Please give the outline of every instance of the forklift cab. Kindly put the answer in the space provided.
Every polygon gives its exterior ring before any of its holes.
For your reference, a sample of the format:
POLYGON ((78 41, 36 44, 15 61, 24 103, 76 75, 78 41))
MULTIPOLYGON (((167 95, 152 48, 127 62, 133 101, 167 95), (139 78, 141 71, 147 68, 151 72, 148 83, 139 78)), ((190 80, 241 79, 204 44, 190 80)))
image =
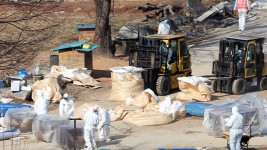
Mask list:
POLYGON ((147 47, 154 47, 152 46, 158 47, 158 52, 161 56, 161 62, 155 62, 162 64, 158 66, 160 69, 160 73, 176 73, 177 71, 181 72, 190 70, 191 61, 190 60, 189 50, 188 50, 185 38, 182 36, 167 35, 163 35, 157 34, 159 35, 152 35, 146 36, 141 38, 139 46, 140 45, 147 45, 147 47), (170 63, 171 69, 167 69, 169 68, 165 66, 170 63))
POLYGON ((220 41, 219 59, 213 63, 213 73, 216 75, 214 76, 225 79, 223 81, 218 80, 214 88, 215 91, 222 91, 231 92, 231 91, 235 94, 243 94, 248 86, 257 86, 261 81, 262 77, 264 77, 263 73, 264 61, 264 55, 262 49, 262 45, 265 39, 261 37, 255 37, 243 35, 238 35, 236 36, 232 36, 220 41))
POLYGON ((144 84, 145 82, 145 88, 149 88, 155 91, 160 95, 165 95, 169 93, 170 89, 174 89, 179 87, 177 79, 180 76, 186 76, 191 74, 191 63, 189 51, 187 47, 186 41, 183 34, 182 36, 178 35, 173 35, 155 34, 153 35, 145 36, 140 39, 139 45, 132 46, 130 50, 130 54, 129 63, 132 66, 141 67, 147 70, 143 73, 144 84))

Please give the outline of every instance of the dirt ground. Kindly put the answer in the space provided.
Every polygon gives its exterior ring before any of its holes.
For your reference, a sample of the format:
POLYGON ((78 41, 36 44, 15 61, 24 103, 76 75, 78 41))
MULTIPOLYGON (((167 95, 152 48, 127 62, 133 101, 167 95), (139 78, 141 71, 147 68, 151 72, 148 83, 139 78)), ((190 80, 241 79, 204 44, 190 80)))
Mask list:
MULTIPOLYGON (((191 148, 206 147, 212 149, 225 149, 226 145, 226 140, 223 138, 215 138, 208 135, 203 128, 203 117, 188 116, 180 120, 167 125, 156 126, 138 127, 133 126, 131 135, 127 136, 111 127, 111 137, 112 141, 108 143, 98 143, 99 149, 113 149, 111 150, 132 149, 137 150, 144 149, 148 150, 162 148, 191 148)), ((251 20, 247 22, 246 29, 243 33, 238 31, 238 24, 236 24, 226 28, 218 28, 209 30, 205 36, 200 38, 202 44, 195 45, 190 51, 191 55, 193 75, 199 76, 204 75, 211 74, 211 64, 214 59, 217 59, 219 40, 231 35, 242 34, 249 34, 267 37, 267 15, 264 10, 253 10, 253 13, 258 13, 256 20, 251 20)), ((120 104, 116 102, 110 102, 108 99, 111 92, 111 83, 109 67, 128 66, 128 59, 123 57, 115 59, 106 59, 99 57, 94 57, 94 68, 93 77, 100 81, 103 87, 99 89, 90 89, 72 85, 68 85, 66 90, 63 92, 68 92, 71 96, 75 97, 75 108, 87 102, 91 103, 95 103, 107 109, 110 109, 120 104)), ((28 150, 34 150, 38 149, 47 150, 56 150, 61 148, 52 146, 51 144, 37 140, 30 134, 25 134, 23 135, 25 143, 24 148, 28 150)), ((267 136, 260 136, 254 137, 249 141, 249 147, 253 147, 256 149, 267 149, 263 147, 266 146, 267 136)), ((231 95, 224 93, 214 93, 212 99, 209 103, 215 103, 230 98, 236 98, 240 95, 231 95)), ((128 128, 121 120, 116 122, 112 122, 111 125, 119 129, 128 128)), ((6 140, 4 141, 0 141, 0 147, 5 146, 4 149, 11 149, 11 140, 6 140)), ((258 94, 267 100, 267 91, 260 91, 250 90, 249 92, 258 94)), ((49 113, 58 114, 57 104, 53 104, 49 109, 49 113)), ((43 55, 49 55, 47 51, 41 53, 38 57, 45 61, 46 57, 43 55)), ((175 97, 177 90, 172 92, 171 97, 175 97)), ((160 97, 162 101, 165 97, 160 97)), ((16 150, 21 148, 12 148, 16 150)))

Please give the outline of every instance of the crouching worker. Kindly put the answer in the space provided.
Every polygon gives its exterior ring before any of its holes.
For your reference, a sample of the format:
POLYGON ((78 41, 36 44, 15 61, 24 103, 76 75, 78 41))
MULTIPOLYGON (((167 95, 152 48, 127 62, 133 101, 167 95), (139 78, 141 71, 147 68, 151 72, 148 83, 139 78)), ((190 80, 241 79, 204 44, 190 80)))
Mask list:
POLYGON ((84 150, 90 150, 95 149, 97 148, 95 138, 95 131, 97 126, 99 122, 99 120, 97 112, 98 110, 94 108, 91 108, 85 113, 83 121, 84 121, 84 134, 85 146, 84 150))
POLYGON ((74 117, 73 110, 74 112, 74 103, 72 99, 70 99, 68 94, 66 92, 63 96, 63 98, 60 102, 59 107, 59 113, 61 117, 65 117, 72 118, 74 117))
POLYGON ((105 136, 106 137, 106 141, 109 142, 111 140, 110 137, 110 128, 109 128, 111 120, 110 114, 104 109, 100 109, 99 112, 99 123, 98 127, 99 141, 102 142, 105 140, 105 136))

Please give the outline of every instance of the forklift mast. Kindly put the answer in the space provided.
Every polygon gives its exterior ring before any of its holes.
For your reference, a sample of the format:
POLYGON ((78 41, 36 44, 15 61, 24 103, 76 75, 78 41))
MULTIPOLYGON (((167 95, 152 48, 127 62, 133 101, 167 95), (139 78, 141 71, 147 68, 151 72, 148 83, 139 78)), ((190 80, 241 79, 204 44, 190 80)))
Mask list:
MULTIPOLYGON (((220 41, 219 54, 219 59, 218 59, 216 68, 213 67, 213 70, 217 69, 216 77, 233 77, 244 76, 244 61, 246 54, 246 48, 247 42, 230 40, 222 40, 220 41)), ((214 71, 212 72, 215 73, 214 71)))

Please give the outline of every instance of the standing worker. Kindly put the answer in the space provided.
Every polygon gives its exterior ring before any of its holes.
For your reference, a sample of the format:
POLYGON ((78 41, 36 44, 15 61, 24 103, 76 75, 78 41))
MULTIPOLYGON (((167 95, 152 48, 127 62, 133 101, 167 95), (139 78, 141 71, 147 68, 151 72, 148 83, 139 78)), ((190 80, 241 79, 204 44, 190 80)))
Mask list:
POLYGON ((98 110, 94 108, 91 108, 90 110, 85 113, 83 121, 84 121, 84 134, 85 146, 84 150, 88 150, 97 149, 96 143, 95 140, 95 130, 99 122, 99 120, 97 112, 98 110))
POLYGON ((232 109, 232 115, 229 120, 228 122, 227 120, 226 127, 227 125, 230 129, 230 150, 240 150, 241 148, 241 144, 240 144, 243 132, 243 117, 238 111, 238 107, 236 106, 235 105, 232 109))
POLYGON ((64 117, 73 118, 74 116, 73 112, 74 110, 74 103, 72 99, 70 99, 68 94, 66 92, 63 96, 63 98, 60 102, 59 107, 59 112, 60 116, 64 117))
POLYGON ((110 127, 109 127, 111 120, 110 114, 104 109, 101 109, 100 107, 99 116, 99 123, 98 127, 99 141, 102 142, 105 140, 105 136, 106 136, 106 140, 108 143, 111 139, 110 138, 110 127))
POLYGON ((168 20, 165 20, 159 23, 158 34, 169 34, 170 30, 170 25, 168 24, 168 20))
POLYGON ((249 0, 236 0, 235 3, 234 10, 235 12, 237 8, 238 9, 239 23, 239 31, 244 31, 245 27, 245 22, 247 14, 248 9, 250 13, 250 4, 249 0))

